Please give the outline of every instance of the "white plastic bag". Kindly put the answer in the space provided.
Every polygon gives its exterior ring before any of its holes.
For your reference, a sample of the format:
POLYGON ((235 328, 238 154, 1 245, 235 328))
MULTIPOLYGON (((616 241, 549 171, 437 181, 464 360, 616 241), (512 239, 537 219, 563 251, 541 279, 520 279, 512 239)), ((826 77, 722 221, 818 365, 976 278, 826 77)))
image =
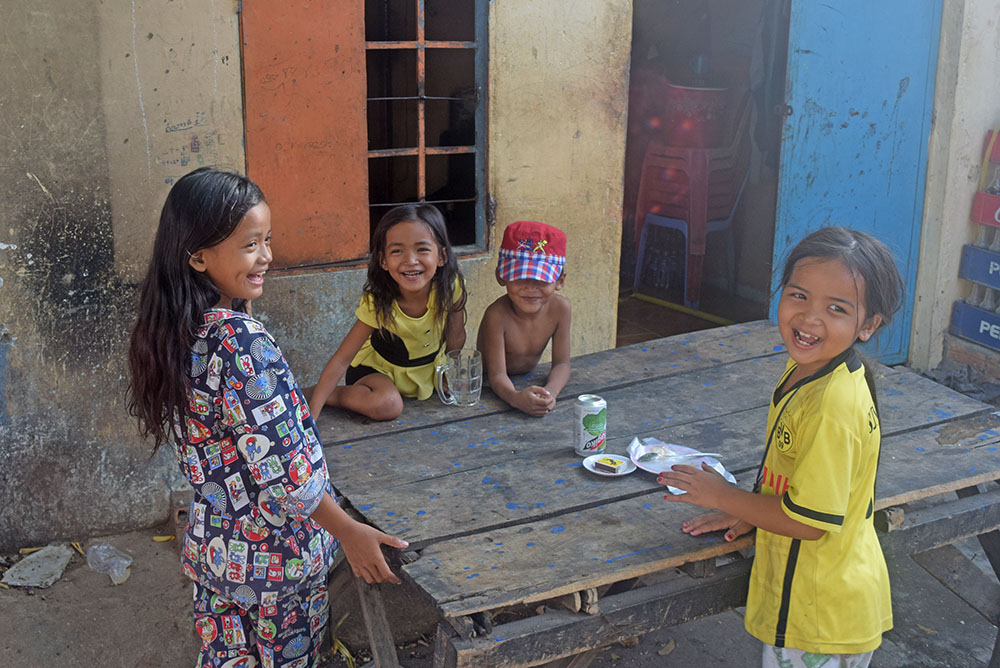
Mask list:
POLYGON ((110 575, 113 585, 119 585, 126 581, 130 575, 129 568, 133 561, 132 557, 109 544, 94 544, 87 549, 87 561, 90 568, 97 572, 110 575))

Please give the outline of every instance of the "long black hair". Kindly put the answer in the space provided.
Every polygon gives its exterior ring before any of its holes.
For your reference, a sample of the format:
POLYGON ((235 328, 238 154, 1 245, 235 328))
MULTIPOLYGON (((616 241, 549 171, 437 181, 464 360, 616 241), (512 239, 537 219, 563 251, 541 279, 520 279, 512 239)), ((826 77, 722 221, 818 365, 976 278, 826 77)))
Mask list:
MULTIPOLYGON (((195 331, 201 323, 203 312, 219 303, 220 292, 204 272, 195 271, 188 262, 192 254, 220 243, 231 235, 248 211, 265 200, 261 191, 250 179, 238 174, 207 167, 186 174, 172 186, 162 209, 153 247, 152 258, 141 286, 137 319, 131 333, 128 351, 129 382, 126 401, 129 413, 138 418, 140 435, 154 438, 154 450, 170 439, 171 421, 183 413, 187 402, 188 377, 195 331)), ((233 309, 245 310, 245 300, 234 300, 233 309)))
MULTIPOLYGON (((782 289, 787 285, 796 264, 802 259, 833 260, 841 261, 855 277, 863 280, 864 287, 863 304, 866 318, 870 319, 876 315, 880 316, 882 325, 887 325, 901 306, 903 284, 891 252, 885 244, 865 232, 842 227, 833 226, 819 229, 805 237, 790 253, 785 262, 780 283, 782 289)), ((873 375, 870 365, 862 358, 865 368, 865 377, 877 412, 878 408, 873 375)))
POLYGON ((393 323, 393 304, 400 294, 399 287, 389 273, 382 266, 385 256, 386 237, 389 230, 401 222, 422 222, 431 229, 440 252, 445 253, 445 263, 437 269, 431 281, 435 290, 436 317, 442 328, 442 338, 445 334, 445 323, 449 314, 453 312, 464 312, 467 299, 464 280, 456 257, 451 248, 443 215, 435 206, 427 204, 405 204, 393 208, 381 218, 372 235, 370 255, 364 292, 371 295, 379 327, 385 329, 393 323), (457 278, 460 288, 456 297, 452 288, 457 278))

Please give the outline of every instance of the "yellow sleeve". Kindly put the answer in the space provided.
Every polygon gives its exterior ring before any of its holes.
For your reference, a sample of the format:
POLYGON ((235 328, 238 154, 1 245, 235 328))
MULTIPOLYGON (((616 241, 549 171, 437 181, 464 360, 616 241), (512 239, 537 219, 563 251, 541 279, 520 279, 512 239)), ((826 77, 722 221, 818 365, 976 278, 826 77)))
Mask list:
POLYGON ((378 324, 374 305, 372 295, 365 293, 355 313, 358 320, 371 327, 378 329, 378 324))
POLYGON ((861 443, 849 408, 842 412, 827 405, 820 415, 809 415, 799 427, 797 435, 802 445, 789 481, 789 489, 782 499, 782 507, 786 515, 804 524, 837 534, 843 526, 851 492, 857 482, 852 479, 861 453, 861 443))

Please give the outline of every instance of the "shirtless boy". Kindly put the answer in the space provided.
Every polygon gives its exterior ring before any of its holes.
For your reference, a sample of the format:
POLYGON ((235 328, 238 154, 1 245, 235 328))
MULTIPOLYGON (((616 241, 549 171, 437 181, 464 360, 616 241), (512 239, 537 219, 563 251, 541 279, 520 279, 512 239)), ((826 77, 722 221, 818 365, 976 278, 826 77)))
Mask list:
POLYGON ((507 227, 503 235, 496 274, 498 283, 506 288, 507 294, 497 299, 486 309, 480 325, 477 346, 483 356, 490 385, 494 392, 507 403, 530 415, 543 416, 553 409, 558 395, 568 381, 570 373, 570 332, 571 312, 569 299, 555 293, 564 286, 566 237, 561 230, 539 222, 518 221, 507 227), (509 376, 529 373, 536 365, 550 339, 552 343, 552 364, 545 386, 533 385, 517 391, 509 376))

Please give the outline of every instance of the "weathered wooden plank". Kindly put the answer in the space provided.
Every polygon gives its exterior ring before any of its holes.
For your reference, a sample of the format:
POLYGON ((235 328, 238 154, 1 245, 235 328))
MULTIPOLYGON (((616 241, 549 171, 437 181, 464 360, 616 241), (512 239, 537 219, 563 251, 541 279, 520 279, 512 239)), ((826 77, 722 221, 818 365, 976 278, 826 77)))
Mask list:
MULTIPOLYGON (((551 414, 541 419, 513 412, 366 439, 326 448, 332 479, 342 493, 364 495, 376 483, 382 488, 422 479, 445 476, 474 467, 552 450, 571 451, 573 428, 573 405, 561 402, 551 414)), ((712 417, 764 405, 767 401, 756 388, 755 379, 762 374, 777 376, 784 364, 780 359, 768 357, 700 370, 672 378, 657 380, 605 393, 608 404, 608 429, 611 442, 623 441, 622 449, 634 435, 653 433, 664 426, 712 417)))
POLYGON ((588 668, 597 657, 600 650, 594 649, 573 655, 561 658, 544 664, 544 668, 588 668))
POLYGON ((913 559, 950 590, 961 598, 994 625, 1000 619, 1000 584, 994 579, 988 577, 959 550, 952 545, 947 545, 914 555, 913 559))
MULTIPOLYGON (((681 532, 681 523, 692 515, 693 508, 667 503, 659 493, 589 509, 570 515, 541 519, 526 525, 510 527, 431 545, 424 549, 420 560, 405 567, 407 574, 434 598, 445 615, 454 616, 516 604, 530 604, 588 588, 596 588, 606 584, 663 570, 694 560, 704 559, 738 550, 752 543, 748 536, 728 544, 720 536, 693 537, 681 532)), ((605 612, 605 599, 601 599, 601 615, 605 612)))
POLYGON ((583 591, 582 610, 585 614, 598 614, 599 610, 599 595, 596 588, 590 588, 583 591))
POLYGON ((454 639, 458 636, 446 621, 439 624, 436 632, 434 650, 432 664, 433 668, 456 668, 457 664, 457 653, 454 644, 454 639))
MULTIPOLYGON (((581 393, 599 393, 658 378, 673 376, 693 370, 771 355, 785 351, 776 326, 767 320, 702 330, 577 357, 572 360, 572 376, 560 397, 571 398, 581 393)), ((550 364, 540 365, 531 373, 517 379, 518 387, 542 383, 548 374, 550 364)))
MULTIPOLYGON (((556 448, 568 448, 572 432, 573 406, 561 403, 552 414, 541 420, 515 412, 378 437, 331 447, 326 450, 332 476, 338 489, 349 496, 366 497, 376 482, 382 487, 444 476, 478 466, 556 448)), ((657 435, 670 432, 670 427, 696 421, 700 428, 675 442, 719 451, 713 440, 726 435, 748 443, 763 441, 764 421, 735 433, 725 434, 724 415, 767 405, 769 392, 760 387, 759 377, 778 378, 784 363, 783 356, 755 359, 697 371, 670 379, 661 379, 606 393, 609 404, 609 451, 622 452, 635 435, 657 435), (718 423, 708 421, 714 417, 720 418, 718 423)), ((958 416, 990 410, 988 406, 925 380, 911 372, 881 368, 879 376, 884 418, 883 427, 887 434, 954 419, 958 416)))
MULTIPOLYGON (((419 550, 427 544, 485 530, 527 523, 541 517, 553 516, 623 499, 662 492, 653 475, 642 471, 618 478, 597 476, 583 469, 578 458, 564 446, 461 470, 447 476, 433 477, 387 488, 371 487, 360 495, 358 509, 369 521, 410 541, 419 550)), ((1000 475, 1000 419, 989 413, 885 437, 877 493, 878 509, 988 481, 1000 475)), ((726 467, 750 487, 764 449, 755 435, 763 433, 765 408, 721 416, 656 432, 663 440, 697 445, 724 453, 726 467)))
POLYGON ((378 585, 369 584, 360 578, 355 578, 355 582, 372 653, 374 664, 377 668, 399 668, 395 647, 378 585))
MULTIPOLYGON (((555 507, 559 498, 548 508, 524 508, 526 515, 536 511, 535 519, 478 530, 474 534, 434 543, 423 550, 421 559, 406 571, 438 602, 463 599, 454 605, 455 614, 468 613, 465 605, 486 609, 512 603, 539 600, 726 553, 734 549, 717 538, 693 538, 679 531, 682 521, 699 512, 697 508, 668 504, 660 499, 664 490, 653 481, 647 494, 597 507, 555 507)), ((887 438, 875 506, 879 509, 966 486, 969 479, 1000 477, 1000 437, 972 449, 964 443, 981 441, 970 429, 953 429, 946 437, 938 430, 928 429, 887 438)), ((475 513, 498 514, 504 511, 481 499, 468 514, 465 507, 453 508, 446 518, 449 524, 483 527, 483 521, 475 513)), ((967 419, 979 423, 981 436, 993 431, 995 417, 967 419)), ((751 485, 755 468, 741 478, 744 489, 751 485)), ((627 479, 600 479, 596 483, 616 485, 627 479)), ((530 490, 530 479, 520 481, 530 490)))
MULTIPOLYGON (((995 573, 1000 577, 1000 531, 994 531, 978 535, 978 540, 985 554, 995 573)), ((982 493, 978 484, 957 490, 957 494, 959 498, 964 498, 973 496, 982 493)))
POLYGON ((905 368, 888 369, 880 366, 875 374, 884 433, 894 433, 921 426, 943 422, 965 415, 988 412, 994 409, 989 405, 968 397, 905 368))
POLYGON ((635 589, 606 598, 600 615, 573 614, 567 611, 555 611, 496 627, 488 637, 453 641, 458 666, 502 668, 517 668, 533 666, 656 630, 731 609, 745 604, 750 562, 742 560, 723 566, 713 578, 695 581, 681 575, 653 585, 635 589))
MULTIPOLYGON (((572 361, 572 377, 560 396, 560 403, 571 403, 575 395, 586 392, 598 393, 630 384, 741 360, 770 355, 783 349, 776 327, 767 320, 700 331, 576 357, 572 361)), ((482 402, 474 407, 444 406, 434 397, 426 401, 404 400, 404 412, 398 420, 378 423, 341 409, 325 408, 317 418, 321 441, 328 447, 367 438, 452 422, 458 422, 513 410, 493 394, 488 388, 484 388, 482 402)), ((538 366, 531 374, 515 378, 516 386, 522 387, 543 382, 547 376, 550 364, 538 366)))
POLYGON ((880 535, 880 540, 887 557, 899 558, 938 547, 1000 528, 1000 489, 994 489, 986 493, 910 511, 904 519, 903 527, 899 530, 880 535))
POLYGON ((968 417, 957 421, 912 432, 905 432, 886 437, 883 442, 876 493, 876 508, 886 508, 945 493, 952 492, 1000 477, 1000 417, 992 413, 968 417))

